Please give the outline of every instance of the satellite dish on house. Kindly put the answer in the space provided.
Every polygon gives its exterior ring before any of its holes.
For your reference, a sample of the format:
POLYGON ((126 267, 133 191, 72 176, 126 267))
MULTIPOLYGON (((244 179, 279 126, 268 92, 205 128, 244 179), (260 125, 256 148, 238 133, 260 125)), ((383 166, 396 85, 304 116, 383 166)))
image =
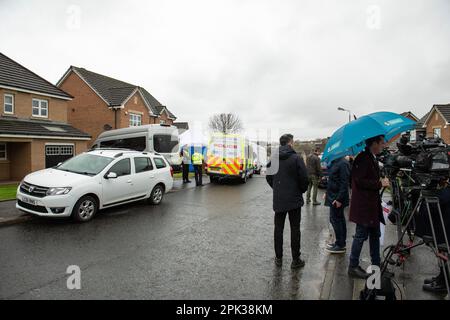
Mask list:
POLYGON ((108 124, 105 124, 103 128, 104 128, 105 131, 107 131, 112 129, 112 126, 108 124))

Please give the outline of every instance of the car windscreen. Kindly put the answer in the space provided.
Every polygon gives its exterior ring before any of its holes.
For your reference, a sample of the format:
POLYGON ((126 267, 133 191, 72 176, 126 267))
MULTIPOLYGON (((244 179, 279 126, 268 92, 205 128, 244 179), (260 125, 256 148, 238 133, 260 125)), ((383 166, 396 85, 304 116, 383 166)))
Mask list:
POLYGON ((110 163, 115 159, 112 158, 90 154, 81 154, 70 159, 66 161, 60 165, 56 167, 56 169, 70 172, 88 175, 95 175, 99 173, 110 163))
POLYGON ((171 135, 167 134, 155 134, 153 137, 153 143, 154 149, 156 152, 163 153, 178 153, 179 148, 178 145, 179 144, 178 139, 177 139, 171 135))
POLYGON ((103 148, 121 148, 130 149, 138 151, 144 151, 146 148, 146 138, 145 136, 141 136, 139 137, 125 138, 108 140, 102 141, 100 143, 100 147, 103 148))

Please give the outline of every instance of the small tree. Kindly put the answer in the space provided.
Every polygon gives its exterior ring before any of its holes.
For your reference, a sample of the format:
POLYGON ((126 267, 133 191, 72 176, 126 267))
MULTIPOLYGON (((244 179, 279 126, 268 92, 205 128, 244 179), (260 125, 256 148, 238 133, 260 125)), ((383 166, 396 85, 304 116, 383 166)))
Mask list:
POLYGON ((225 134, 236 133, 242 130, 243 128, 242 122, 238 116, 232 113, 222 113, 220 114, 216 114, 210 117, 209 122, 209 128, 216 132, 221 132, 225 134))

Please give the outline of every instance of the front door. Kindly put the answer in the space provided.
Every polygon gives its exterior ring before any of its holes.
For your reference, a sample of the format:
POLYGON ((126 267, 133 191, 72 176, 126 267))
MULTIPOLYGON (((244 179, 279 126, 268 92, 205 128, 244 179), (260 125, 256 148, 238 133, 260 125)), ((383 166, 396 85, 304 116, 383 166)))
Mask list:
POLYGON ((112 166, 108 171, 106 175, 110 172, 115 172, 118 178, 109 178, 111 179, 103 178, 102 184, 103 188, 103 206, 109 206, 117 204, 124 202, 128 200, 134 196, 134 189, 132 176, 131 171, 131 165, 130 158, 126 158, 119 161, 112 166))

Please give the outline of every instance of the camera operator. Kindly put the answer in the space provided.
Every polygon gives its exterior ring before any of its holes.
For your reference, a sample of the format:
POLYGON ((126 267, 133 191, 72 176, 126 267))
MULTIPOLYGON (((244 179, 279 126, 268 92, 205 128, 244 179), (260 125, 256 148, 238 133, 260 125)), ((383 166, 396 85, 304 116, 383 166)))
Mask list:
MULTIPOLYGON (((448 240, 450 237, 450 188, 448 183, 448 179, 445 180, 440 183, 440 188, 437 192, 445 227, 445 230, 442 230, 439 214, 437 207, 438 206, 430 205, 430 210, 438 245, 445 242, 444 231, 448 240)), ((431 227, 425 203, 420 208, 419 214, 416 218, 416 228, 415 235, 422 237, 427 237, 430 239, 432 236, 431 227)), ((447 289, 445 283, 444 268, 441 267, 439 275, 424 280, 423 290, 435 293, 446 293, 447 289)), ((448 264, 446 264, 445 268, 448 273, 448 264)), ((449 280, 450 278, 450 274, 447 273, 449 280)))
POLYGON ((350 208, 350 221, 356 223, 356 229, 352 245, 348 273, 350 276, 364 279, 370 276, 359 265, 360 255, 364 242, 369 238, 370 252, 372 265, 380 266, 381 261, 380 252, 380 222, 385 223, 382 211, 380 189, 389 186, 389 182, 387 178, 382 179, 376 155, 382 152, 385 142, 384 136, 380 135, 366 140, 366 149, 356 157, 353 164, 351 177, 352 183, 352 194, 350 208))

